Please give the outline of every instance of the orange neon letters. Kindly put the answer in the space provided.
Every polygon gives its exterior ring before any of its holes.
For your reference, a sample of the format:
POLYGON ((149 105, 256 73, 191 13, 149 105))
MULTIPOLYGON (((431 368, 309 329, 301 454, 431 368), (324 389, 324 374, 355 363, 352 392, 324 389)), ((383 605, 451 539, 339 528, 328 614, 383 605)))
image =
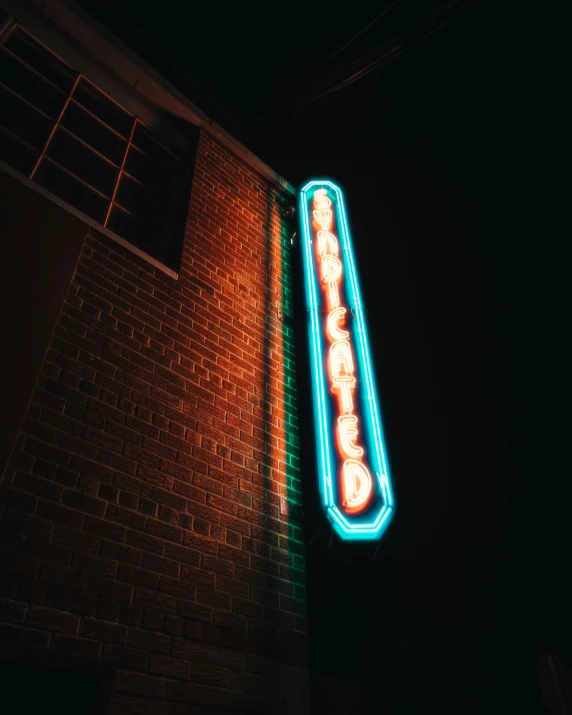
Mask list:
POLYGON ((332 229, 333 212, 331 208, 332 202, 327 196, 327 190, 319 189, 314 192, 313 219, 319 228, 316 232, 317 258, 320 262, 322 283, 328 314, 326 320, 326 333, 331 345, 327 357, 332 392, 337 396, 338 408, 337 427, 338 443, 343 462, 340 477, 342 497, 342 508, 349 514, 358 513, 367 507, 373 491, 373 482, 369 471, 363 461, 364 449, 359 443, 358 417, 354 413, 354 405, 353 394, 356 388, 355 370, 350 332, 341 328, 345 321, 347 309, 341 305, 340 286, 343 286, 343 266, 339 256, 339 241, 332 229))
POLYGON ((346 340, 350 337, 348 331, 339 328, 339 323, 343 321, 346 313, 346 309, 342 307, 338 307, 330 311, 327 320, 327 329, 329 337, 334 341, 339 340, 346 340))
POLYGON ((372 490, 372 480, 369 472, 363 462, 357 460, 349 459, 344 462, 343 469, 343 493, 344 491, 343 505, 349 513, 355 513, 361 511, 366 505, 372 490))
POLYGON ((327 284, 329 306, 330 310, 339 306, 339 298, 338 281, 342 274, 342 265, 338 258, 325 253, 322 257, 322 281, 327 284))
POLYGON ((351 376, 354 371, 353 359, 351 349, 349 343, 345 341, 337 341, 330 346, 330 371, 333 377, 338 377, 342 375, 346 375, 351 376))
POLYGON ((340 445, 343 453, 349 457, 356 459, 361 458, 364 453, 364 449, 354 444, 354 440, 358 437, 358 430, 357 428, 358 420, 355 415, 349 414, 338 417, 338 432, 340 440, 340 445))
POLYGON ((331 209, 318 209, 313 211, 313 216, 316 222, 318 223, 322 230, 327 231, 330 229, 333 215, 331 209))
POLYGON ((328 209, 331 205, 331 201, 326 195, 328 190, 324 189, 320 189, 315 191, 314 195, 315 207, 317 209, 328 209))
POLYGON ((327 231, 318 231, 318 244, 320 256, 326 253, 330 253, 332 255, 338 256, 338 243, 337 239, 331 232, 327 231))

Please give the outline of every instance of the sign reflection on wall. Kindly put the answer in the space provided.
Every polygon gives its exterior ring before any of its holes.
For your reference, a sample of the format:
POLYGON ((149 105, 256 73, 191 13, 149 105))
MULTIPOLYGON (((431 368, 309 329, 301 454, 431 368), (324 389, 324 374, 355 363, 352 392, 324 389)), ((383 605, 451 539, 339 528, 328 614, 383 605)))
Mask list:
POLYGON ((302 242, 312 375, 313 399, 316 429, 319 486, 323 505, 337 533, 345 540, 371 540, 380 538, 391 519, 394 503, 364 316, 343 195, 339 187, 327 180, 310 181, 300 192, 300 211, 302 230, 302 242))

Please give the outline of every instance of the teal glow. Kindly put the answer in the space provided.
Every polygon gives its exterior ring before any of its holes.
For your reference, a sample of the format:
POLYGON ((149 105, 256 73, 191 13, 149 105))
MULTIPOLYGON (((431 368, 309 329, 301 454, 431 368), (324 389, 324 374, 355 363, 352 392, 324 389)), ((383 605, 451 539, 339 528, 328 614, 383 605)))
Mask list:
POLYGON ((342 190, 329 180, 312 180, 300 190, 301 230, 311 363, 314 415, 316 427, 318 474, 322 503, 335 531, 343 540, 372 540, 380 538, 391 520, 394 510, 394 501, 377 394, 371 360, 367 330, 342 190), (318 280, 312 245, 312 230, 308 210, 314 191, 319 188, 326 189, 334 211, 345 276, 345 289, 355 322, 352 332, 359 372, 362 377, 358 391, 365 391, 360 414, 362 430, 370 448, 367 462, 375 482, 377 508, 369 509, 365 519, 363 514, 352 515, 344 514, 337 503, 334 485, 337 478, 334 432, 329 408, 330 398, 326 386, 326 369, 323 346, 324 326, 321 319, 318 280))

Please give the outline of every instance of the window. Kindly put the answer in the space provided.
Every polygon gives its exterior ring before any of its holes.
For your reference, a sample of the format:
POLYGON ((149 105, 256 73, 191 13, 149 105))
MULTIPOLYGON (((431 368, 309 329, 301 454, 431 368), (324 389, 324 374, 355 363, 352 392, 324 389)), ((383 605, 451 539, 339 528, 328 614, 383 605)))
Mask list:
POLYGON ((107 228, 175 270, 179 268, 184 229, 198 130, 192 126, 193 135, 185 137, 186 148, 175 147, 149 128, 17 25, 5 38, 0 51, 0 159, 107 228))

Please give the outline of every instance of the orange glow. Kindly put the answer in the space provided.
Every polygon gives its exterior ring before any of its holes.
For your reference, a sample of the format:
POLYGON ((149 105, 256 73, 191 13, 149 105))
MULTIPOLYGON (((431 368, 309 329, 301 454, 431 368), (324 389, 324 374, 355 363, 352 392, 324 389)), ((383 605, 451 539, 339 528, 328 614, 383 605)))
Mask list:
POLYGON ((314 196, 314 204, 316 209, 328 209, 332 203, 330 199, 326 195, 328 191, 324 189, 320 189, 315 191, 314 196))
POLYGON ((327 321, 327 332, 332 341, 341 340, 346 340, 350 337, 348 331, 339 328, 339 324, 345 320, 346 309, 342 307, 337 307, 329 313, 327 321))
POLYGON ((335 235, 328 231, 318 231, 318 249, 321 256, 326 253, 337 256, 339 251, 338 245, 338 241, 335 235))
POLYGON ((354 459, 358 459, 362 457, 364 453, 364 449, 354 444, 354 440, 358 437, 358 428, 357 430, 358 418, 354 415, 346 415, 338 417, 338 431, 341 450, 346 456, 354 459))
POLYGON ((370 474, 363 462, 357 460, 349 459, 344 462, 343 469, 343 504, 348 513, 355 513, 360 511, 366 506, 371 494, 373 485, 372 479, 370 474))
POLYGON ((338 307, 340 303, 338 285, 337 281, 333 281, 328 283, 328 300, 330 309, 338 307))
POLYGON ((356 381, 353 376, 343 375, 345 376, 336 376, 332 378, 332 388, 334 392, 338 393, 339 402, 342 412, 346 414, 351 413, 353 409, 353 404, 352 391, 355 387, 356 381))
POLYGON ((321 279, 327 305, 326 333, 330 343, 327 368, 331 382, 332 393, 338 397, 337 438, 340 456, 343 461, 340 477, 343 509, 349 514, 355 514, 366 508, 373 492, 373 482, 369 471, 362 461, 364 450, 359 444, 358 418, 354 413, 353 393, 356 388, 354 360, 350 332, 341 328, 344 324, 347 308, 340 305, 340 286, 344 279, 344 270, 340 257, 340 244, 332 226, 333 215, 332 204, 325 189, 319 189, 314 194, 314 205, 313 216, 316 233, 316 258, 321 266, 321 279))
POLYGON ((332 222, 333 215, 331 209, 319 209, 313 211, 313 215, 314 219, 318 224, 322 230, 327 231, 330 229, 332 222))
POLYGON ((338 281, 341 276, 342 272, 342 264, 338 258, 329 254, 322 255, 322 280, 326 282, 338 281))
POLYGON ((322 281, 327 284, 328 292, 329 309, 337 308, 340 302, 338 286, 338 282, 342 274, 342 265, 338 258, 328 254, 322 255, 322 281))
POLYGON ((337 341, 330 347, 330 370, 332 377, 338 377, 344 375, 352 375, 354 370, 353 357, 349 343, 345 341, 337 341))

